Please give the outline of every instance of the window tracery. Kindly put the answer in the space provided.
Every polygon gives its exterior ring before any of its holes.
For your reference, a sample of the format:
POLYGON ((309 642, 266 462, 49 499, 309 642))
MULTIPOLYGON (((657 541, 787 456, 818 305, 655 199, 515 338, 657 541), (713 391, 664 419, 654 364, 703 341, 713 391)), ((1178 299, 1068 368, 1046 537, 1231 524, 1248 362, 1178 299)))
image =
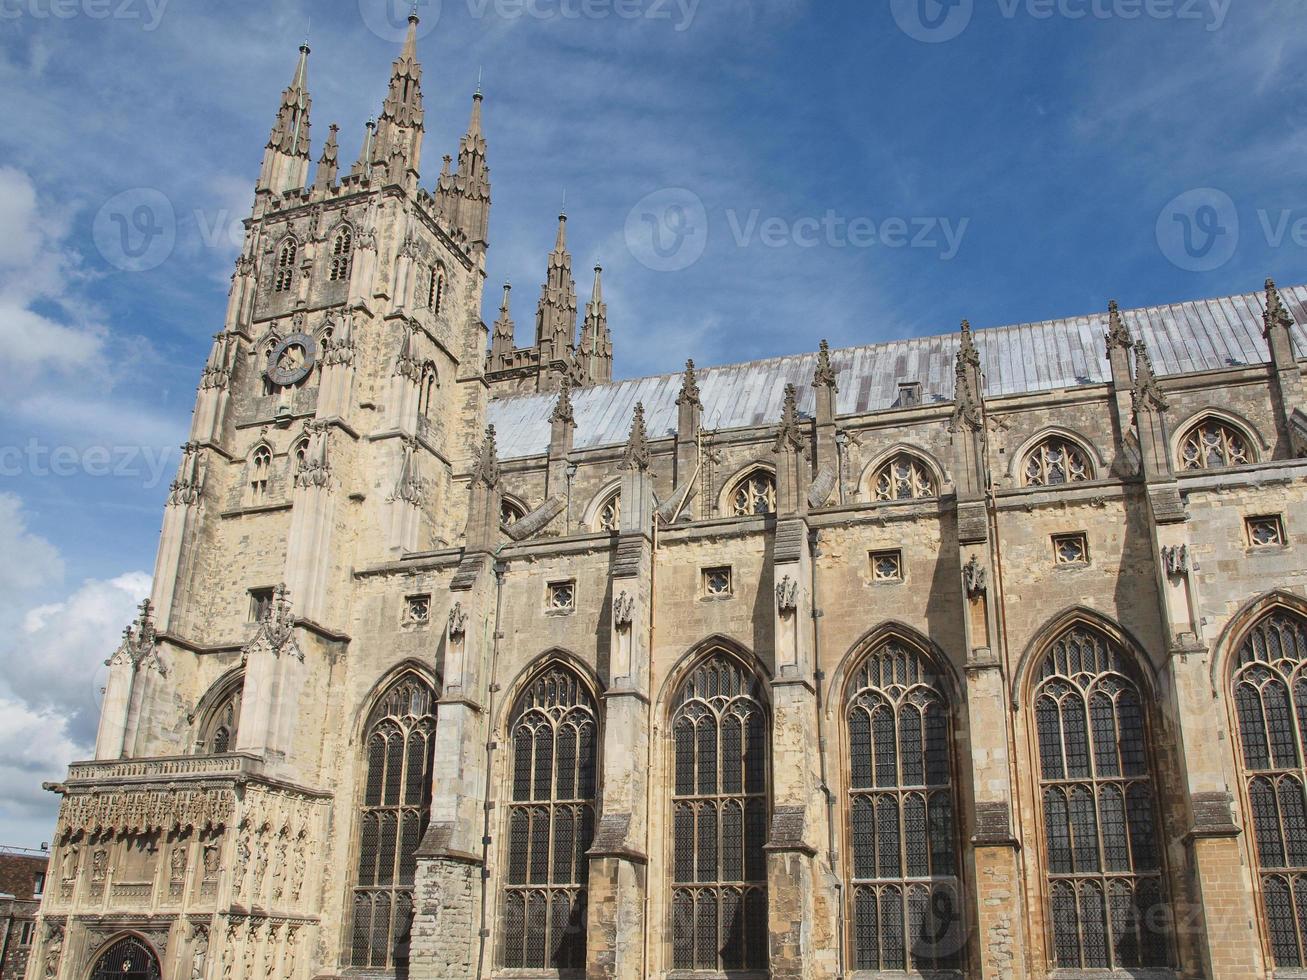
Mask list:
POLYGON ((294 281, 294 268, 298 253, 298 241, 292 237, 288 237, 280 247, 274 275, 273 292, 280 293, 291 291, 294 281))
POLYGON ((1171 965, 1170 910, 1162 868, 1159 816, 1140 691, 1128 672, 1124 651, 1096 630, 1077 625, 1060 635, 1042 659, 1034 700, 1034 720, 1038 743, 1048 896, 1056 965, 1063 969, 1133 969, 1171 965))
POLYGON ((272 459, 271 450, 266 446, 258 446, 251 457, 250 493, 252 502, 257 503, 264 501, 267 497, 272 459))
POLYGON ((1200 470, 1244 465, 1252 461, 1247 439, 1236 428, 1209 416, 1191 427, 1180 443, 1180 465, 1182 470, 1200 470))
POLYGON ((938 496, 938 490, 927 466, 918 458, 909 453, 899 453, 879 467, 872 476, 876 501, 887 501, 930 498, 938 496))
POLYGON ((1264 920, 1276 968, 1296 968, 1307 964, 1307 798, 1304 794, 1307 778, 1304 755, 1307 750, 1307 619, 1281 608, 1265 615, 1251 628, 1239 647, 1231 685, 1240 738, 1241 771, 1252 825, 1264 920))
POLYGON ((620 532, 621 520, 621 499, 620 492, 615 492, 606 499, 599 509, 596 521, 596 531, 606 531, 612 533, 620 532))
POLYGON ((851 870, 850 907, 854 964, 857 970, 923 971, 957 969, 961 964, 961 916, 951 730, 947 697, 940 678, 918 652, 893 639, 875 648, 855 674, 846 703, 850 766, 846 814, 850 835, 851 870))
POLYGON ((766 863, 763 849, 767 834, 769 777, 768 770, 768 720, 757 677, 721 651, 700 664, 685 681, 676 700, 671 722, 674 754, 672 908, 672 968, 717 971, 766 969, 768 956, 766 863))
POLYGON ((352 260, 353 237, 351 228, 345 226, 339 230, 333 242, 328 274, 329 282, 342 282, 348 280, 350 273, 352 260))
POLYGON ((503 904, 503 964, 505 968, 576 970, 585 967, 587 856, 594 835, 597 758, 597 714, 591 694, 574 672, 560 665, 550 667, 533 682, 516 705, 511 726, 513 769, 511 799, 508 815, 508 847, 503 904))
POLYGON ((735 485, 730 497, 733 515, 739 517, 773 514, 776 509, 776 481, 774 475, 768 471, 759 469, 750 472, 735 485))
POLYGON ((1085 451, 1072 441, 1059 437, 1051 437, 1042 441, 1029 451, 1024 458, 1022 467, 1023 485, 1034 487, 1054 486, 1089 481, 1093 476, 1092 466, 1085 451))
POLYGON ((391 969, 406 965, 413 912, 413 891, 417 850, 429 818, 433 767, 432 756, 436 719, 434 713, 435 692, 427 682, 413 674, 400 678, 372 711, 364 739, 364 791, 359 813, 359 858, 353 898, 353 916, 350 959, 352 967, 391 969))
POLYGON ((200 734, 197 747, 201 753, 213 755, 226 753, 234 750, 236 745, 243 695, 243 678, 232 682, 205 719, 205 725, 200 734))

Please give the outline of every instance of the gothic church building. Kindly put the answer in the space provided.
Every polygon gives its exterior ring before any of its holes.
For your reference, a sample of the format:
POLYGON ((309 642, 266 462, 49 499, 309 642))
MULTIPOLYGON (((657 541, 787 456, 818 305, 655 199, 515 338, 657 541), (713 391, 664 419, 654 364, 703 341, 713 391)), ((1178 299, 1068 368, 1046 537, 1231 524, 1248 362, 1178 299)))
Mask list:
POLYGON ((311 174, 307 46, 276 115, 223 324, 201 376, 189 440, 165 510, 152 594, 111 658, 95 757, 68 768, 29 980, 246 980, 536 978, 1263 978, 1307 971, 1307 332, 1307 287, 1267 288, 1234 297, 923 338, 617 382, 600 274, 581 305, 562 219, 530 332, 514 328, 507 291, 495 325, 481 322, 491 190, 479 92, 465 134, 431 186, 419 180, 425 125, 414 21, 356 163, 341 167, 335 125, 311 174))

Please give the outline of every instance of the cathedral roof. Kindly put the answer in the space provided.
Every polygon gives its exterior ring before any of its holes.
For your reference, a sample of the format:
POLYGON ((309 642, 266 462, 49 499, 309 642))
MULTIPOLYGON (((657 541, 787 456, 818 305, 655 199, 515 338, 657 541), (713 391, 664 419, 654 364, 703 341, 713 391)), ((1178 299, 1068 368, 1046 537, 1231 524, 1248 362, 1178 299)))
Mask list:
MULTIPOLYGON (((1266 294, 1260 292, 1122 312, 1133 337, 1145 340, 1159 377, 1266 363, 1271 357, 1263 331, 1266 294)), ((978 330, 973 336, 985 371, 985 393, 988 398, 1106 383, 1111 377, 1105 342, 1109 313, 978 330)), ((837 413, 843 416, 893 408, 900 382, 920 382, 923 404, 952 401, 959 334, 955 333, 832 350, 830 356, 838 377, 837 413)), ((699 369, 704 429, 726 429, 777 424, 788 383, 798 387, 800 411, 811 416, 816 403, 811 383, 819 356, 815 352, 699 369)), ((636 403, 643 403, 651 439, 675 432, 682 372, 578 389, 571 393, 576 423, 574 447, 584 449, 625 444, 636 403)), ((550 420, 557 398, 553 393, 496 398, 489 404, 489 420, 500 434, 499 457, 511 459, 546 453, 550 438, 550 420)), ((1281 287, 1283 300, 1296 322, 1290 329, 1298 357, 1307 356, 1307 286, 1281 287)))

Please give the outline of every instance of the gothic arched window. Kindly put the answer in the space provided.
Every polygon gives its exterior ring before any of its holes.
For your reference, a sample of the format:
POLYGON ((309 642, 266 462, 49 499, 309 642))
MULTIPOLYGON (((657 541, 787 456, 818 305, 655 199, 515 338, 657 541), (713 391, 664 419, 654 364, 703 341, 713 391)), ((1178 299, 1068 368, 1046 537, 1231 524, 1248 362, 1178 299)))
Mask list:
POLYGON ((1182 470, 1212 469, 1246 464, 1253 461, 1247 438, 1235 427, 1208 416, 1188 430, 1180 443, 1180 466, 1182 470))
POLYGON ((438 315, 442 309, 445 284, 445 276, 443 270, 438 267, 433 267, 430 272, 429 287, 427 301, 427 306, 433 315, 438 315))
POLYGON ((419 394, 419 417, 424 418, 430 418, 433 406, 433 396, 438 384, 436 371, 434 365, 428 363, 424 366, 421 380, 419 394))
POLYGON ((502 525, 510 526, 526 516, 526 512, 524 508, 512 501, 506 498, 501 498, 501 509, 500 520, 502 525))
POLYGON ((938 496, 938 490, 928 467, 917 457, 909 453, 898 453, 878 468, 872 477, 876 501, 887 501, 929 498, 938 496))
POLYGON ((204 719, 197 745, 198 752, 207 754, 222 754, 235 750, 243 696, 243 677, 230 681, 204 719))
POLYGON ((298 253, 298 243, 294 237, 288 237, 279 248, 273 283, 274 292, 279 293, 290 291, 293 285, 294 279, 295 264, 298 253))
POLYGON ((1088 481, 1094 477, 1088 454, 1076 443, 1062 437, 1051 437, 1040 442, 1025 455, 1022 465, 1022 475, 1023 485, 1033 487, 1054 486, 1088 481))
POLYGON ((297 475, 304 467, 307 462, 309 449, 310 440, 306 437, 298 441, 295 445, 292 451, 292 475, 297 475))
POLYGON ((1249 631, 1239 647, 1231 685, 1240 736, 1242 774, 1253 831, 1265 923, 1276 968, 1300 968, 1307 963, 1307 802, 1305 798, 1307 738, 1307 619, 1280 608, 1262 617, 1249 631))
POLYGON ((771 472, 761 469, 755 469, 738 481, 730 494, 730 503, 733 515, 739 517, 770 514, 776 511, 776 480, 771 472))
POLYGON ((330 282, 347 281, 351 271, 353 239, 352 231, 348 226, 344 226, 338 231, 333 242, 329 266, 328 278, 330 282))
POLYGON ((717 651, 692 671, 673 702, 672 733, 674 753, 672 896, 672 967, 676 970, 766 970, 768 961, 767 882, 765 854, 768 820, 769 727, 759 679, 728 654, 717 651))
POLYGON ((846 816, 850 833, 851 883, 849 899, 855 969, 920 972, 959 969, 962 957, 962 912, 952 770, 952 741, 948 699, 939 676, 919 653, 894 639, 875 648, 854 676, 846 704, 851 771, 846 816))
POLYGON ((589 850, 594 835, 597 756, 597 714, 593 697, 574 671, 554 665, 534 680, 515 706, 511 728, 513 766, 503 913, 503 967, 527 969, 584 969, 586 957, 586 890, 589 850))
POLYGON ((359 858, 354 894, 350 963, 355 967, 389 970, 408 962, 417 849, 429 819, 433 770, 432 752, 436 721, 434 711, 435 692, 425 679, 407 673, 384 695, 369 717, 364 736, 364 786, 359 818, 359 858))
POLYGON ((621 499, 620 491, 611 494, 600 506, 595 521, 595 531, 606 531, 612 533, 620 531, 621 499))
POLYGON ((162 976, 158 957, 142 940, 134 936, 127 936, 114 943, 97 959, 91 975, 92 980, 158 980, 162 976))
POLYGON ((1060 635, 1042 658, 1034 695, 1034 718, 1038 741, 1048 897, 1056 967, 1063 969, 1132 969, 1171 966, 1170 911, 1162 865, 1162 837, 1141 694, 1127 666, 1125 653, 1101 632, 1078 624, 1060 635))
POLYGON ((256 503, 264 501, 267 496, 272 459, 271 450, 266 446, 260 445, 254 452, 251 458, 251 464, 250 491, 252 502, 256 503))

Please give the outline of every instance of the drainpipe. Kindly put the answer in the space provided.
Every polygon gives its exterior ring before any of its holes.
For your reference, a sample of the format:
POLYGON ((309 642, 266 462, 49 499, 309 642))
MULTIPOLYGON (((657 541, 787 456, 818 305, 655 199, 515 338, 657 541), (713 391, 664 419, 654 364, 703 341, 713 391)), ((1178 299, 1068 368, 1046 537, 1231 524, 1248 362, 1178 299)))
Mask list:
POLYGON ((482 978, 487 944, 488 890, 489 877, 488 854, 491 839, 489 802, 491 793, 494 737, 494 695, 498 686, 495 680, 500 643, 502 616, 503 582, 506 566, 500 562, 500 554, 509 542, 505 542, 495 552, 493 556, 496 591, 494 629, 492 636, 492 651, 487 690, 487 726, 485 746, 485 776, 483 796, 483 832, 481 852, 481 872, 483 879, 481 891, 477 966, 475 977, 482 978))

